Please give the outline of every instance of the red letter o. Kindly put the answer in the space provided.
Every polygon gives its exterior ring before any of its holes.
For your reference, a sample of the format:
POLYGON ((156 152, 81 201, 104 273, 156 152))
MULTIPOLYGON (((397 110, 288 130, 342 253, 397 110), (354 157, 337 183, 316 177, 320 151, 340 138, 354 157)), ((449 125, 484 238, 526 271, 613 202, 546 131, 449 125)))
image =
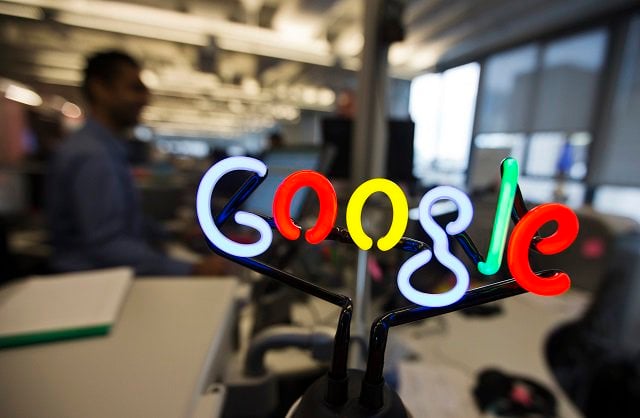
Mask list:
POLYGON ((300 170, 289 175, 279 186, 275 193, 273 205, 274 220, 277 228, 284 237, 290 240, 294 240, 300 237, 299 229, 290 218, 290 206, 297 191, 304 187, 311 187, 317 194, 320 206, 316 224, 305 233, 306 241, 312 244, 316 244, 324 240, 332 230, 337 216, 337 199, 335 191, 332 185, 326 177, 317 172, 309 170, 300 170))

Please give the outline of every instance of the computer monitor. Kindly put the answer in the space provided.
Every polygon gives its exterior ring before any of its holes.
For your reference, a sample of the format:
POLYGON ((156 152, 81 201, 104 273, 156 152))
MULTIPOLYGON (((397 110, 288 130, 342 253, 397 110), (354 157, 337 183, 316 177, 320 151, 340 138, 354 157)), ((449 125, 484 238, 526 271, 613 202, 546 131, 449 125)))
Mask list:
POLYGON ((468 187, 471 192, 478 192, 487 191, 498 186, 500 179, 500 164, 503 159, 511 155, 511 147, 506 147, 484 148, 478 147, 473 150, 473 161, 470 168, 470 172, 468 176, 468 187))
MULTIPOLYGON (((395 181, 413 181, 414 139, 414 123, 409 120, 389 120, 387 125, 388 143, 385 177, 395 181)), ((322 136, 324 146, 335 148, 335 156, 328 172, 328 177, 339 179, 350 179, 351 169, 352 147, 354 131, 354 125, 351 119, 333 117, 322 120, 322 136)))
MULTIPOLYGON (((254 213, 271 216, 272 212, 273 197, 277 188, 286 177, 296 171, 305 169, 323 172, 323 163, 327 157, 320 147, 306 146, 279 148, 268 152, 262 160, 268 168, 268 175, 261 185, 254 191, 243 205, 241 209, 254 213)), ((308 193, 308 188, 304 188, 295 195, 290 208, 290 214, 293 219, 300 219, 308 193)))

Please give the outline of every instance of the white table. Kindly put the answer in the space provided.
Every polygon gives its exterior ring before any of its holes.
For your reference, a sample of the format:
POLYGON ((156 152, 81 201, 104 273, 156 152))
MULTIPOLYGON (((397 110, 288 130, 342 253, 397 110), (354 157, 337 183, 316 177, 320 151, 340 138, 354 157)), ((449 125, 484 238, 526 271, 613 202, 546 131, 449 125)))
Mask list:
POLYGON ((222 403, 220 392, 204 396, 207 387, 222 375, 229 332, 234 321, 234 296, 236 281, 232 279, 137 279, 130 290, 117 323, 108 336, 88 338, 0 350, 0 417, 83 417, 180 417, 213 416, 222 403))
MULTIPOLYGON (((558 401, 558 412, 561 417, 568 418, 581 416, 555 382, 544 357, 544 344, 549 333, 560 324, 578 316, 584 308, 588 299, 586 293, 571 291, 565 295, 551 298, 526 294, 503 300, 503 314, 490 317, 469 317, 455 313, 444 316, 446 326, 442 331, 433 319, 416 326, 404 326, 390 329, 390 343, 398 347, 403 347, 419 355, 419 361, 402 364, 400 378, 404 377, 406 386, 400 390, 404 402, 416 417, 480 416, 473 402, 471 391, 475 384, 478 371, 490 367, 499 369, 505 373, 529 377, 542 383, 552 390, 558 401), (449 406, 445 405, 434 414, 434 402, 450 402, 449 406)), ((390 366, 388 357, 386 366, 390 366)))

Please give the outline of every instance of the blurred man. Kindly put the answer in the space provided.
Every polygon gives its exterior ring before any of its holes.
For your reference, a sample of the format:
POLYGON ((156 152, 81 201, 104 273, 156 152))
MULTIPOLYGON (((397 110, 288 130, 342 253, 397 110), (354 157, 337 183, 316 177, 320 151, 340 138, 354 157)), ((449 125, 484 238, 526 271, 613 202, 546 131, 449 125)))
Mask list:
POLYGON ((96 54, 88 60, 84 75, 83 91, 90 107, 90 113, 84 127, 70 136, 58 150, 52 162, 47 191, 47 210, 52 233, 53 246, 52 269, 59 271, 73 271, 126 265, 133 267, 138 275, 221 274, 225 265, 220 258, 212 256, 195 265, 170 258, 152 248, 148 242, 152 229, 143 218, 138 195, 131 175, 127 157, 125 134, 139 122, 141 111, 148 102, 149 92, 140 79, 140 67, 132 57, 116 50, 96 54))

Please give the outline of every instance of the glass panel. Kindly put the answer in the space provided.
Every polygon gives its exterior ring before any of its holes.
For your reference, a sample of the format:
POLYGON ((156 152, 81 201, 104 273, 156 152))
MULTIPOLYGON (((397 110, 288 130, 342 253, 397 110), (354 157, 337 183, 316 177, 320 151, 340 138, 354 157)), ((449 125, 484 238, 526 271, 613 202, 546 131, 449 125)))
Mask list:
POLYGON ((582 183, 574 182, 564 182, 560 183, 554 180, 549 179, 526 177, 520 177, 519 182, 523 196, 526 201, 536 203, 557 202, 565 204, 573 208, 578 208, 583 205, 586 189, 582 183))
MULTIPOLYGON (((476 62, 448 70, 441 74, 429 74, 415 78, 411 85, 410 113, 415 124, 414 161, 414 175, 427 184, 434 184, 435 172, 453 172, 462 173, 467 167, 472 131, 480 67, 476 62)), ((456 174, 455 179, 457 183, 461 176, 456 174)))
POLYGON ((600 71, 602 67, 606 48, 607 35, 604 30, 596 30, 563 39, 550 43, 545 49, 543 54, 539 85, 533 130, 557 130, 564 131, 585 130, 589 128, 600 71))
POLYGON ((497 184, 500 180, 500 164, 503 159, 509 156, 516 158, 521 166, 524 153, 525 141, 525 134, 508 134, 496 133, 494 134, 481 134, 476 137, 475 142, 475 146, 468 183, 470 191, 479 191, 489 189, 497 184))
POLYGON ((600 152, 594 155, 593 176, 592 183, 614 184, 640 186, 640 165, 638 160, 640 155, 640 142, 638 134, 640 130, 640 17, 636 17, 630 25, 625 45, 623 58, 619 72, 613 103, 610 110, 610 119, 600 143, 600 152))
POLYGON ((626 216, 640 223, 640 211, 637 210, 640 205, 640 189, 636 188, 609 186, 602 186, 597 188, 594 198, 593 206, 597 211, 622 216, 626 216))
POLYGON ((569 142, 571 146, 571 163, 569 171, 569 177, 573 179, 582 179, 586 176, 587 168, 588 150, 592 139, 590 133, 586 132, 578 132, 571 135, 569 139, 569 142))
MULTIPOLYGON (((546 176, 551 177, 557 175, 562 165, 566 165, 563 160, 567 151, 565 149, 565 134, 556 132, 538 133, 532 135, 529 144, 529 151, 527 155, 526 167, 525 167, 527 175, 542 176, 546 176)), ((562 171, 568 171, 568 167, 562 171)))
POLYGON ((420 178, 419 173, 429 167, 436 158, 436 146, 438 138, 439 122, 441 115, 440 105, 442 94, 442 74, 427 74, 422 76, 417 77, 412 81, 409 106, 411 117, 415 124, 414 155, 414 165, 416 172, 416 176, 420 178))
POLYGON ((536 65, 537 46, 529 45, 517 49, 495 55, 488 59, 484 67, 484 73, 481 89, 481 99, 478 131, 483 133, 500 132, 515 132, 527 130, 527 119, 531 106, 533 83, 533 75, 536 65))
POLYGON ((443 75, 444 93, 442 103, 442 116, 437 149, 437 159, 458 171, 464 171, 467 167, 473 126, 473 122, 480 69, 479 64, 472 63, 445 71, 443 75))

